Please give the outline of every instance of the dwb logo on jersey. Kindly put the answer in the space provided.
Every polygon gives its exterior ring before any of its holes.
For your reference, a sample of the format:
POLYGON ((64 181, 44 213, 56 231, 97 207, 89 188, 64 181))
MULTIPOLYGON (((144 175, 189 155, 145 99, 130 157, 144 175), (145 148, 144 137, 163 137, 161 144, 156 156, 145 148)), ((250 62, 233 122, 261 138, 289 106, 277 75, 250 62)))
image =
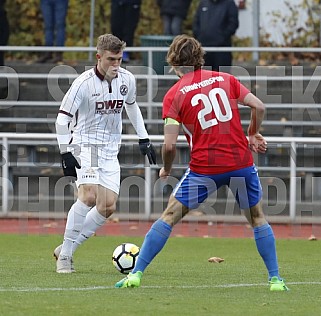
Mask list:
POLYGON ((121 95, 125 96, 128 92, 128 87, 125 85, 121 85, 120 87, 120 91, 121 95))
POLYGON ((114 114, 121 113, 124 101, 122 100, 107 100, 109 101, 105 101, 97 102, 95 104, 96 109, 95 113, 98 114, 102 115, 105 114, 114 114))

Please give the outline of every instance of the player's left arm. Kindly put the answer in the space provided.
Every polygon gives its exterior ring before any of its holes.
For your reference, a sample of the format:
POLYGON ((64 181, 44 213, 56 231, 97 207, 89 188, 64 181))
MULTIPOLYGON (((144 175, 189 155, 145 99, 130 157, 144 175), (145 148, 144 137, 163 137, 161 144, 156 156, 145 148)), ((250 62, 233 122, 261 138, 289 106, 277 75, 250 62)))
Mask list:
POLYGON ((128 117, 136 132, 140 140, 141 139, 148 138, 149 136, 145 127, 143 118, 139 107, 136 101, 131 104, 125 103, 125 107, 128 117))
POLYGON ((258 153, 265 153, 267 149, 267 143, 263 136, 259 132, 262 123, 264 118, 265 106, 262 101, 253 94, 249 92, 244 98, 242 103, 247 106, 251 107, 251 118, 250 123, 248 129, 249 142, 250 148, 253 152, 258 153))
POLYGON ((164 143, 162 149, 162 158, 164 166, 161 169, 159 173, 159 177, 161 178, 165 178, 170 175, 174 159, 175 159, 176 153, 176 146, 177 140, 179 133, 180 123, 175 120, 170 118, 166 118, 165 120, 164 133, 164 143))
POLYGON ((156 154, 155 149, 153 145, 150 141, 149 136, 145 127, 143 118, 139 107, 136 101, 136 84, 134 74, 128 73, 129 77, 128 86, 129 84, 128 94, 125 103, 125 107, 128 117, 132 124, 139 138, 139 147, 141 152, 144 156, 146 155, 148 159, 150 164, 156 164, 156 154))
POLYGON ((145 127, 143 118, 137 102, 135 101, 134 103, 130 104, 125 104, 125 107, 128 117, 132 124, 139 138, 139 144, 140 150, 142 154, 147 156, 148 159, 150 164, 156 164, 156 153, 153 145, 150 141, 149 136, 145 127))

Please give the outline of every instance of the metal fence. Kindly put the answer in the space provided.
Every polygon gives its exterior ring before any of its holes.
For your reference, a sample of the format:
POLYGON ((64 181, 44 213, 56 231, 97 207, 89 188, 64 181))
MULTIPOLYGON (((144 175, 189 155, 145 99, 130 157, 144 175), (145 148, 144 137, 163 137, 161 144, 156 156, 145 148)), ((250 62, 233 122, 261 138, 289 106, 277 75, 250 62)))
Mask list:
MULTIPOLYGON (((293 137, 266 137, 270 147, 289 148, 287 159, 289 165, 275 167, 266 165, 262 165, 258 160, 259 173, 269 172, 269 179, 279 179, 283 182, 281 174, 285 173, 289 179, 289 193, 282 196, 280 195, 276 198, 276 203, 285 204, 288 199, 289 207, 289 212, 286 217, 289 222, 299 222, 305 219, 296 207, 301 198, 298 193, 298 186, 301 186, 301 172, 308 172, 316 174, 321 172, 321 167, 308 167, 297 164, 297 157, 298 149, 308 145, 317 146, 321 146, 321 138, 293 137)), ((10 182, 10 173, 13 168, 19 168, 23 167, 48 169, 46 168, 60 168, 60 163, 44 162, 28 162, 10 161, 9 153, 11 145, 20 144, 34 144, 49 143, 56 144, 56 138, 55 134, 38 134, 0 133, 0 139, 2 146, 2 158, 3 162, 2 167, 1 187, 2 191, 2 215, 8 215, 12 210, 13 201, 14 197, 12 196, 13 188, 17 183, 10 182)), ((153 210, 153 199, 158 198, 155 194, 155 184, 158 181, 153 173, 159 169, 159 166, 149 166, 142 164, 138 164, 130 168, 143 170, 140 176, 144 185, 143 194, 138 197, 145 203, 142 208, 143 212, 138 210, 138 215, 142 218, 147 219, 151 218, 153 213, 158 213, 162 210, 153 210)), ((137 142, 137 136, 133 135, 123 135, 123 144, 137 142)), ((319 207, 320 200, 313 196, 313 189, 311 202, 308 206, 311 210, 319 207)), ((150 137, 156 146, 162 143, 164 137, 155 135, 150 137)), ((127 196, 128 200, 121 193, 120 198, 126 200, 127 206, 130 205, 130 195, 127 196)), ((318 216, 306 217, 306 219, 315 221, 321 218, 318 213, 318 216)), ((179 136, 179 144, 186 144, 184 136, 179 136)), ((174 168, 184 169, 187 165, 175 164, 174 168)), ((268 209, 269 198, 265 196, 265 204, 268 209)), ((129 211, 124 209, 119 210, 130 216, 129 211)), ((131 184, 137 186, 137 176, 131 184)), ((319 178, 315 177, 318 181, 315 183, 319 184, 319 178)), ((57 211, 63 212, 61 208, 57 211)), ((57 182, 57 186, 62 184, 57 182)), ((278 185, 275 190, 279 190, 278 185)), ((44 176, 40 174, 39 178, 44 176)), ((309 215, 317 215, 312 213, 309 215)), ((59 198, 54 196, 55 199, 59 198)))
MULTIPOLYGON (((319 150, 321 146, 321 140, 318 136, 321 123, 319 111, 321 107, 319 102, 313 102, 302 93, 302 97, 294 102, 266 102, 267 110, 292 111, 299 111, 300 115, 282 119, 282 115, 264 120, 263 128, 275 130, 279 129, 283 132, 274 137, 267 137, 270 149, 266 159, 260 156, 255 157, 261 175, 264 192, 263 202, 269 216, 274 216, 278 222, 282 217, 286 221, 321 221, 320 207, 321 195, 319 191, 321 170, 319 150), (306 127, 315 132, 312 137, 285 137, 287 126, 296 131, 306 127), (308 118, 303 117, 304 110, 308 114, 308 118), (270 195, 270 188, 276 192, 270 195)), ((30 133, 0 133, 0 137, 2 145, 2 172, 1 177, 2 215, 6 216, 24 210, 24 205, 28 205, 28 200, 20 203, 22 199, 22 194, 14 194, 16 185, 22 190, 26 184, 24 175, 19 176, 19 172, 13 177, 13 171, 20 168, 39 169, 53 169, 60 170, 60 162, 39 162, 31 160, 23 161, 16 160, 16 156, 10 154, 18 145, 29 147, 38 144, 57 146, 54 133, 50 134, 30 133)), ((140 217, 146 219, 151 218, 161 211, 166 202, 166 194, 162 191, 165 186, 157 181, 157 172, 159 167, 148 167, 141 163, 123 167, 124 176, 121 186, 127 189, 121 190, 119 206, 120 212, 127 217, 140 217), (141 191, 131 196, 130 189, 131 183, 125 180, 131 175, 142 185, 141 191), (133 174, 130 170, 141 171, 133 174)), ((177 77, 169 74, 156 74, 153 68, 153 52, 166 52, 167 47, 138 47, 127 49, 133 52, 146 52, 148 64, 144 69, 140 66, 128 66, 138 80, 144 80, 146 84, 146 93, 138 103, 145 111, 146 124, 162 124, 161 117, 155 117, 155 109, 161 108, 161 101, 154 101, 155 93, 155 86, 160 81, 174 81, 177 77)), ((246 83, 254 82, 258 85, 269 82, 284 82, 301 83, 304 88, 312 86, 312 94, 320 92, 318 86, 321 79, 321 68, 317 67, 312 74, 306 75, 303 70, 297 69, 290 75, 281 69, 279 74, 263 74, 259 72, 255 75, 245 74, 241 71, 238 76, 239 80, 246 83)), ((63 78, 71 81, 79 75, 70 68, 70 73, 17 73, 10 71, 5 67, 0 68, 0 77, 10 80, 57 80, 63 78)), ((233 48, 207 48, 208 51, 218 50, 222 51, 261 52, 300 52, 321 53, 321 48, 268 48, 237 47, 233 48)), ((44 109, 52 108, 57 110, 61 101, 17 100, 0 100, 0 108, 36 106, 44 109)), ((27 124, 41 123, 45 119, 34 117, 0 117, 0 123, 27 124)), ((225 192, 214 198, 214 203, 225 210, 233 207, 234 199, 225 192), (221 202, 226 196, 228 205, 221 206, 221 202)), ((221 212, 210 206, 211 213, 204 211, 207 215, 218 218, 222 216, 231 220, 238 219, 238 212, 221 212)), ((49 47, 19 47, 1 46, 0 50, 13 51, 47 51, 49 47)), ((66 51, 95 52, 95 47, 51 47, 50 51, 66 51)), ((58 196, 45 197, 61 202, 52 209, 62 214, 66 210, 63 203, 64 193, 60 192, 58 196)), ((178 170, 172 182, 173 185, 187 166, 187 160, 181 159, 173 167, 178 170)), ((123 144, 133 144, 137 139, 135 135, 128 134, 123 136, 123 144)), ((162 141, 162 137, 158 135, 150 135, 153 142, 160 148, 162 141)), ((187 150, 184 138, 180 136, 179 140, 182 151, 187 150)), ((47 116, 45 122, 53 127, 55 118, 47 116)), ((242 118, 242 125, 247 125, 249 121, 242 118)), ((44 178, 43 173, 38 173, 39 179, 44 178)), ((293 94, 300 90, 293 87, 293 94)), ((69 194, 69 199, 73 199, 73 195, 69 194)), ((62 176, 57 173, 56 179, 62 176)), ((38 207, 35 201, 34 208, 38 207)), ((125 118, 124 123, 129 123, 125 118)))

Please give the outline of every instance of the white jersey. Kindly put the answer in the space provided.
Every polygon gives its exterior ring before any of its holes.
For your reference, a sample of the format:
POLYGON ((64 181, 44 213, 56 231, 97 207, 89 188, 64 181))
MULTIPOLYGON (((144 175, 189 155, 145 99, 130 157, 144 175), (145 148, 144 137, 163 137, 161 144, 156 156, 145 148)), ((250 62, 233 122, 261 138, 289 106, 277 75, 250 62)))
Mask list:
POLYGON ((82 146, 95 146, 98 150, 98 156, 106 158, 113 158, 117 157, 120 147, 122 128, 122 111, 125 106, 136 105, 136 85, 134 75, 123 68, 119 68, 118 76, 111 81, 110 85, 98 71, 96 67, 83 73, 75 80, 63 99, 59 112, 73 118, 71 129, 73 130, 71 144, 82 146))

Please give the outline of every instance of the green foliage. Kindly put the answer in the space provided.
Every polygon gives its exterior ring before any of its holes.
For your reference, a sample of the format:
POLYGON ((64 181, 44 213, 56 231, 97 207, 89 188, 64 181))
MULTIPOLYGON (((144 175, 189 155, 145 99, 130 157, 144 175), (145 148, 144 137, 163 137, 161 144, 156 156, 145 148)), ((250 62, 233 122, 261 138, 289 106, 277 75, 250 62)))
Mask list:
MULTIPOLYGON (((39 0, 14 0, 12 1, 7 1, 7 10, 10 27, 10 32, 9 45, 32 46, 37 46, 44 45, 44 34, 42 14, 40 8, 39 0)), ((66 36, 66 46, 89 46, 89 41, 91 10, 91 1, 87 0, 70 0, 67 19, 66 36)), ((134 45, 140 45, 140 36, 150 34, 162 34, 162 22, 156 0, 143 0, 142 4, 140 20, 135 35, 134 45)), ((96 38, 101 34, 110 32, 110 13, 111 0, 96 0, 95 5, 94 43, 95 46, 96 38)), ((193 0, 188 16, 184 24, 184 31, 192 36, 192 22, 193 16, 198 0, 193 0)), ((19 53, 14 57, 20 57, 26 54, 19 53)), ((68 53, 71 56, 80 54, 68 53)))
POLYGON ((256 250, 253 239, 185 238, 170 238, 166 246, 145 272, 142 282, 142 287, 138 289, 115 289, 113 284, 123 277, 112 265, 111 254, 115 247, 122 242, 133 242, 140 246, 142 242, 142 237, 93 237, 78 249, 74 259, 77 272, 71 275, 63 275, 55 273, 55 262, 52 256, 52 250, 62 241, 62 236, 49 235, 45 236, 11 235, 2 234, 0 240, 1 255, 0 260, 1 283, 0 287, 1 315, 11 316, 74 315, 172 315, 179 316, 232 315, 264 316, 272 315, 317 316, 321 314, 320 277, 320 254, 318 242, 311 242, 307 240, 277 240, 278 254, 282 274, 286 279, 291 292, 269 292, 265 267, 256 250), (224 258, 225 262, 217 264, 207 262, 208 257, 219 256, 224 258))
MULTIPOLYGON (((6 6, 10 27, 10 32, 9 45, 28 46, 37 46, 44 45, 44 31, 42 14, 40 8, 39 0, 15 0, 13 1, 8 1, 6 6)), ((91 1, 83 0, 70 0, 67 19, 66 36, 66 46, 89 46, 89 42, 91 10, 91 1)), ((135 45, 140 45, 139 36, 145 34, 161 34, 162 28, 158 7, 156 1, 148 0, 142 0, 141 16, 138 27, 136 31, 135 41, 135 45)), ((111 1, 99 0, 95 0, 95 7, 94 41, 93 45, 95 45, 96 39, 100 34, 110 32, 110 11, 111 1)), ((27 54, 18 53, 14 56, 17 58, 25 56, 27 54)), ((85 54, 68 53, 67 56, 77 56, 85 54)))
MULTIPOLYGON (((252 38, 248 37, 244 38, 239 38, 235 36, 233 38, 233 46, 236 47, 251 47, 252 45, 252 38)), ((252 56, 252 52, 233 52, 233 60, 242 63, 240 62, 245 62, 251 60, 252 56)))
MULTIPOLYGON (((284 1, 285 4, 290 14, 285 16, 280 10, 273 10, 271 13, 271 23, 277 28, 277 32, 283 47, 320 47, 320 23, 321 7, 318 0, 301 0, 301 3, 295 4, 291 1, 284 1), (307 18, 304 24, 301 24, 302 12, 306 12, 307 18)), ((263 61, 264 60, 276 61, 289 60, 293 64, 298 64, 299 60, 304 61, 315 61, 319 62, 320 60, 319 54, 307 53, 283 53, 275 54, 265 53, 261 55, 263 61)), ((261 30, 260 46, 265 47, 276 47, 281 45, 271 42, 271 35, 263 30, 261 30)))
MULTIPOLYGON (((298 4, 294 4, 290 0, 284 1, 291 14, 285 16, 277 9, 271 12, 271 23, 275 25, 281 25, 279 32, 283 46, 298 47, 316 47, 320 46, 320 11, 319 0, 303 0, 298 4), (302 11, 307 13, 308 18, 305 25, 298 27, 302 11)), ((43 21, 40 7, 39 0, 13 0, 5 2, 7 9, 11 33, 10 31, 9 45, 34 46, 39 46, 44 44, 43 21)), ((91 10, 91 0, 69 0, 69 5, 67 21, 67 27, 66 46, 89 46, 89 41, 91 10)), ((140 46, 140 35, 162 34, 162 23, 159 10, 155 0, 142 0, 141 17, 135 34, 134 45, 140 46)), ((95 0, 94 46, 98 36, 103 33, 110 32, 110 12, 111 0, 95 0)), ((268 60, 272 62, 291 59, 291 63, 296 63, 298 59, 305 60, 318 60, 317 54, 277 54, 266 53, 261 54, 262 60, 268 60)), ((192 27, 193 19, 199 0, 192 0, 191 6, 186 20, 184 21, 183 32, 192 36, 192 27)), ((271 35, 261 30, 260 46, 267 47, 280 46, 271 40, 271 35)), ((250 38, 238 38, 234 37, 234 46, 251 46, 252 43, 250 38)), ((252 53, 236 53, 234 54, 234 60, 241 62, 251 60, 252 53)), ((88 57, 87 53, 66 53, 66 59, 80 59, 88 57)), ((7 57, 18 58, 31 58, 29 53, 12 53, 7 57)))
POLYGON ((320 20, 315 11, 317 4, 319 0, 302 0, 302 2, 298 4, 294 4, 290 1, 286 1, 284 2, 290 13, 290 15, 282 15, 281 11, 275 10, 271 12, 272 18, 271 22, 275 25, 282 23, 282 28, 279 29, 279 34, 281 37, 281 42, 283 42, 285 47, 315 47, 319 46, 319 30, 320 20), (299 23, 302 15, 302 11, 305 11, 307 14, 307 20, 303 26, 299 23))

